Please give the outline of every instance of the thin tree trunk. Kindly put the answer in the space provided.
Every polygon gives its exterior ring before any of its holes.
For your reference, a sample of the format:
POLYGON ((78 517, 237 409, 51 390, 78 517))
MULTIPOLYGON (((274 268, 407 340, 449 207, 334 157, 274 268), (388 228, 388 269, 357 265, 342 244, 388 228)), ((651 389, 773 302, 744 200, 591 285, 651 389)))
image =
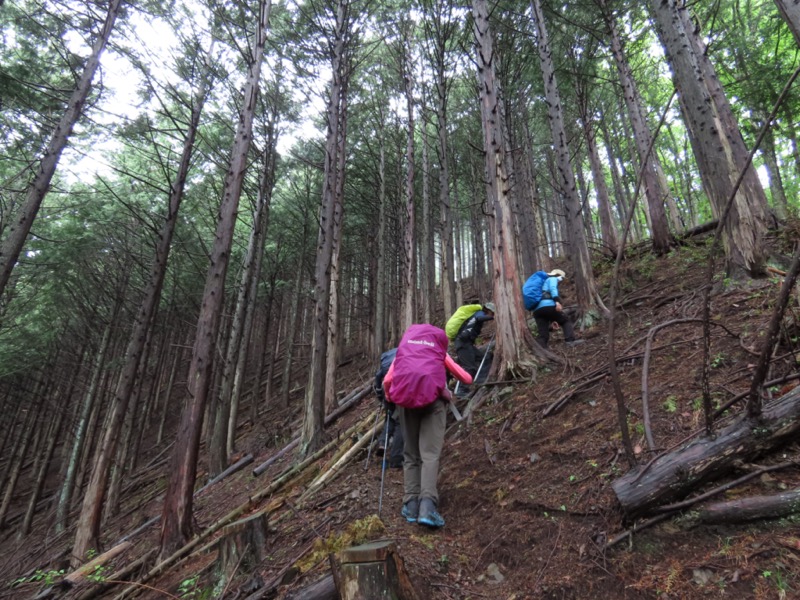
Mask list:
POLYGON ((333 232, 339 162, 338 153, 343 150, 344 140, 340 138, 339 128, 341 121, 339 115, 342 106, 346 32, 349 24, 349 4, 347 0, 338 0, 335 6, 336 20, 332 43, 332 78, 327 115, 328 129, 324 162, 323 191, 320 209, 319 230, 315 271, 314 299, 315 303, 310 366, 310 374, 306 391, 304 418, 301 437, 300 452, 306 456, 321 445, 325 406, 325 382, 331 283, 331 265, 334 247, 333 232))
MULTIPOLYGON (((46 476, 50 466, 56 445, 60 438, 65 414, 65 410, 57 410, 56 419, 52 424, 48 437, 47 445, 43 453, 35 479, 34 487, 30 497, 23 521, 19 531, 20 537, 28 535, 30 533, 36 506, 41 496, 46 476)), ((72 387, 71 383, 67 387, 68 391, 72 387)), ((56 400, 60 399, 60 395, 56 394, 56 400)), ((68 398, 69 394, 63 397, 68 398)))
POLYGON ((84 498, 76 534, 73 557, 82 557, 91 546, 97 546, 106 487, 124 418, 131 398, 151 325, 160 300, 172 240, 185 185, 189 170, 202 108, 210 85, 209 78, 210 68, 206 63, 192 109, 189 126, 184 141, 180 164, 171 188, 166 219, 162 226, 147 289, 139 307, 125 354, 125 362, 116 386, 107 427, 93 464, 91 479, 84 498))
POLYGON ((240 356, 246 360, 248 342, 246 316, 255 301, 254 293, 257 289, 263 244, 265 238, 274 172, 272 167, 274 150, 271 146, 265 149, 265 153, 256 205, 252 218, 253 223, 243 264, 234 313, 229 335, 227 350, 222 368, 220 390, 213 422, 212 442, 209 447, 209 476, 216 476, 228 467, 229 456, 234 452, 235 440, 235 431, 238 419, 238 397, 234 399, 233 388, 240 356))
POLYGON ((30 405, 29 416, 26 420, 17 452, 13 455, 12 464, 8 479, 5 484, 5 490, 2 502, 0 505, 0 530, 5 526, 5 522, 8 512, 16 487, 23 466, 27 460, 28 448, 34 432, 39 427, 38 418, 40 412, 44 401, 40 398, 30 405))
POLYGON ((639 90, 633 77, 613 15, 608 9, 606 0, 600 0, 603 14, 610 37, 612 51, 618 72, 628 116, 631 122, 633 138, 639 158, 639 164, 643 166, 643 181, 650 220, 650 228, 654 251, 658 254, 663 254, 669 251, 671 240, 664 206, 670 192, 655 152, 649 151, 652 145, 652 135, 645 119, 639 90))
POLYGON ((416 270, 415 265, 416 233, 415 229, 416 221, 414 191, 415 169, 415 128, 413 87, 414 83, 413 66, 410 56, 409 40, 407 31, 401 41, 400 77, 404 83, 404 92, 406 101, 407 121, 407 142, 406 146, 404 203, 405 207, 403 222, 403 268, 401 284, 402 307, 401 328, 405 330, 416 321, 415 314, 416 270))
POLYGON ((56 532, 61 533, 67 528, 67 518, 71 504, 73 490, 75 486, 75 477, 83 451, 91 415, 95 406, 102 374, 106 366, 106 357, 110 343, 111 334, 116 322, 119 307, 119 303, 117 309, 114 310, 105 330, 93 365, 91 379, 85 395, 73 442, 72 448, 66 466, 66 472, 59 496, 56 514, 56 532))
POLYGON ((20 211, 7 228, 7 236, 0 246, 0 298, 4 296, 4 292, 12 271, 23 248, 25 241, 49 187, 62 153, 68 142, 74 127, 80 117, 91 89, 94 76, 100 64, 100 57, 108 42, 122 4, 122 0, 111 0, 104 23, 97 35, 91 52, 76 86, 68 102, 66 110, 55 129, 46 149, 40 160, 35 176, 28 189, 25 201, 20 211))

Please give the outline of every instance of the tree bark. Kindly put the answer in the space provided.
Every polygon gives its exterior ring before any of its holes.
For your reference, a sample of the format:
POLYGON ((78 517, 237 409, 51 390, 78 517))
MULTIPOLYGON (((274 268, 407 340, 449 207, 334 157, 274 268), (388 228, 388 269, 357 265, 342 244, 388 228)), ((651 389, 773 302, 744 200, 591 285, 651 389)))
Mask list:
POLYGON ((34 432, 39 427, 38 418, 44 400, 39 399, 34 401, 29 407, 29 414, 24 427, 18 448, 13 457, 11 463, 11 468, 5 485, 5 489, 2 501, 0 504, 0 529, 4 528, 6 524, 6 519, 10 506, 22 468, 28 459, 28 450, 30 442, 34 432))
POLYGON ((334 248, 333 233, 337 183, 339 163, 338 152, 343 149, 340 144, 340 114, 343 98, 343 76, 350 6, 348 0, 337 0, 335 7, 335 24, 330 41, 332 50, 331 63, 332 77, 327 114, 327 136, 324 165, 322 202, 320 208, 319 229, 315 270, 313 331, 311 349, 310 372, 306 389, 304 418, 301 439, 301 454, 308 454, 321 445, 325 405, 325 381, 331 285, 331 266, 334 248))
POLYGON ((780 12, 782 17, 786 22, 794 38, 797 45, 800 46, 800 3, 796 0, 775 0, 775 4, 780 12))
MULTIPOLYGON (((405 171, 404 203, 402 248, 401 307, 401 329, 404 331, 416 321, 416 229, 415 195, 414 191, 415 169, 415 150, 414 85, 414 67, 412 61, 409 37, 410 33, 405 30, 400 41, 399 75, 403 82, 403 91, 405 96, 407 117, 405 171)), ((404 27, 409 27, 407 22, 404 27)))
POLYGON ((608 8, 606 0, 601 0, 602 12, 610 39, 610 45, 623 91, 623 95, 639 160, 639 169, 643 171, 643 184, 649 210, 651 234, 654 251, 658 254, 664 254, 670 250, 671 238, 664 206, 670 192, 656 153, 651 150, 652 142, 652 135, 645 118, 640 94, 629 65, 613 14, 608 8))

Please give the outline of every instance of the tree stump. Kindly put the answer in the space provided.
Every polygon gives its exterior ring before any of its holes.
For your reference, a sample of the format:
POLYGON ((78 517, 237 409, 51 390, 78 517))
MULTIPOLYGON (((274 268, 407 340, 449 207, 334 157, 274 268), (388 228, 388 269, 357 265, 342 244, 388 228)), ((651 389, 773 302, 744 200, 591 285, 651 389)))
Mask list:
POLYGON ((420 600, 405 568, 402 560, 393 541, 379 541, 345 549, 336 556, 331 555, 332 570, 337 589, 341 600, 420 600))
POLYGON ((225 581, 230 581, 238 570, 248 574, 252 572, 263 559, 268 530, 266 513, 259 512, 232 523, 223 528, 219 544, 218 569, 221 578, 225 581))

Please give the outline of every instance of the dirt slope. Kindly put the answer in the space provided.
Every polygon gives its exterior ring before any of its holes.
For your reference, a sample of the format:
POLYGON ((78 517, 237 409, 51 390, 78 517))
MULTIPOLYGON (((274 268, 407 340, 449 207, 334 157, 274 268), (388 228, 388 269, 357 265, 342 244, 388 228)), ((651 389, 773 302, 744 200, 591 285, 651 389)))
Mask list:
MULTIPOLYGON (((224 598, 247 597, 243 587, 253 575, 268 583, 280 574, 283 582, 271 597, 283 597, 328 573, 324 550, 315 554, 306 551, 315 539, 329 540, 326 549, 336 549, 335 536, 355 526, 367 531, 366 538, 394 538, 423 599, 621 598, 800 598, 800 530, 797 518, 732 526, 700 526, 689 512, 648 529, 607 550, 605 543, 630 527, 618 508, 609 482, 627 470, 607 367, 606 327, 603 323, 580 334, 588 343, 567 349, 559 332, 554 334, 551 347, 565 362, 543 366, 533 382, 493 386, 494 395, 469 424, 453 425, 449 431, 440 474, 441 512, 448 523, 440 532, 408 524, 401 518, 402 470, 387 469, 382 504, 382 530, 365 520, 378 511, 381 472, 379 458, 362 454, 338 477, 307 500, 299 498, 304 486, 297 485, 286 503, 270 514, 270 534, 265 557, 255 573, 238 572, 224 598), (545 418, 542 411, 560 398, 564 407, 545 418), (303 554, 306 560, 291 566, 303 554)), ((651 459, 641 425, 642 363, 645 335, 655 324, 701 316, 705 247, 683 246, 662 259, 648 255, 630 262, 623 272, 617 355, 631 357, 619 365, 631 429, 641 462, 651 459)), ((663 328, 654 342, 647 382, 657 449, 667 449, 700 428, 701 324, 689 322, 663 328)), ((726 326, 712 331, 712 393, 719 404, 747 389, 759 344, 782 280, 777 276, 739 288, 721 280, 713 300, 712 319, 726 326)), ((263 488, 295 458, 289 455, 255 478, 250 467, 202 493, 195 506, 199 526, 207 526, 263 488)), ((213 565, 216 554, 213 550, 187 560, 147 584, 182 598, 215 598, 213 565)), ((64 539, 40 530, 41 545, 2 540, 6 571, 19 578, 38 565, 47 570, 64 539)), ((106 526, 107 546, 158 512, 161 482, 132 489, 122 516, 106 526)), ((258 465, 286 444, 292 415, 277 413, 244 434, 239 447, 255 454, 258 465)), ((792 468, 765 475, 720 497, 729 498, 796 488, 800 483, 800 469, 792 468)), ((769 378, 797 372, 798 307, 796 302, 769 378)), ((343 389, 353 389, 368 382, 375 367, 364 356, 349 363, 340 374, 343 389)), ((329 434, 335 437, 378 406, 371 394, 332 427, 329 434)), ((157 526, 135 537, 135 546, 117 564, 123 564, 157 545, 157 526)), ((758 464, 800 459, 800 447, 794 443, 758 464)), ((29 597, 42 586, 28 582, 0 597, 29 597)), ((598 265, 601 285, 607 285, 609 265, 598 265)), ((143 590, 141 597, 169 598, 156 590, 143 590)))

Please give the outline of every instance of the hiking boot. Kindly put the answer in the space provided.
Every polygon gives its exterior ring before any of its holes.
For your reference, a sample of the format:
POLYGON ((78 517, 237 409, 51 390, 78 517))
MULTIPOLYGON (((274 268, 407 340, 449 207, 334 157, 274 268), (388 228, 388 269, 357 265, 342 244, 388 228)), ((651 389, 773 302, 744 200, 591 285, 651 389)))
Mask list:
POLYGON ((417 522, 418 515, 419 511, 419 499, 413 498, 405 503, 402 508, 401 514, 409 523, 413 523, 417 522))
POLYGON ((445 522, 443 518, 436 509, 436 506, 434 502, 431 498, 424 498, 420 500, 419 511, 419 515, 417 521, 421 524, 434 528, 440 528, 444 526, 445 522))
POLYGON ((572 347, 585 343, 585 340, 581 339, 577 339, 575 340, 571 340, 566 342, 566 346, 571 347, 572 347))

